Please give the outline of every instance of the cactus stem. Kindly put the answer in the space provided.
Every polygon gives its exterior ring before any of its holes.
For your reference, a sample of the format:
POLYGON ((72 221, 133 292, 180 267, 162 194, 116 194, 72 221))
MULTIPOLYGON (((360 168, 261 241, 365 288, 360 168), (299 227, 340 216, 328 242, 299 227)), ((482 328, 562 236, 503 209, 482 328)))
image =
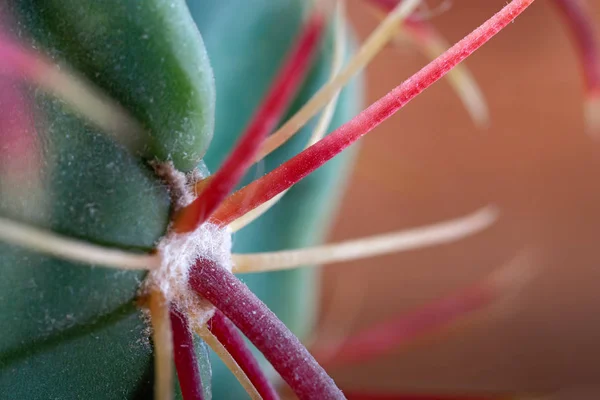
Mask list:
POLYGON ((432 246, 456 241, 477 233, 489 227, 497 220, 498 212, 495 207, 489 206, 463 217, 431 225, 337 243, 303 249, 261 253, 239 254, 233 254, 234 273, 259 272, 294 268, 306 265, 318 265, 353 260, 432 246))
POLYGON ((513 0, 500 11, 479 27, 415 74, 352 119, 318 142, 300 153, 269 173, 229 196, 212 217, 215 223, 226 225, 292 186, 314 171, 390 117, 474 52, 504 28, 526 9, 535 0, 513 0))
POLYGON ((200 195, 189 205, 181 210, 175 218, 174 228, 179 234, 192 231, 207 219, 239 182, 252 164, 255 157, 266 136, 274 129, 293 99, 310 68, 313 57, 316 53, 324 27, 323 15, 315 11, 309 18, 298 37, 295 45, 290 52, 272 85, 265 99, 254 116, 245 132, 221 167, 212 177, 200 195))

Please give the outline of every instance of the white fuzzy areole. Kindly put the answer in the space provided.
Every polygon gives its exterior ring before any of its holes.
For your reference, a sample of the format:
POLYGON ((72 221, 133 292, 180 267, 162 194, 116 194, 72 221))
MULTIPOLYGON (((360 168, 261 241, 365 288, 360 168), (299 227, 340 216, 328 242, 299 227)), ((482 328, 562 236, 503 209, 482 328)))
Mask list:
POLYGON ((166 237, 161 240, 158 246, 158 250, 162 260, 161 267, 150 272, 145 283, 146 288, 157 288, 162 292, 168 302, 174 305, 192 321, 196 324, 204 324, 211 318, 214 312, 214 307, 208 302, 204 300, 189 287, 188 281, 190 268, 194 265, 197 259, 202 258, 213 261, 218 265, 230 271, 232 270, 231 252, 232 243, 231 238, 231 230, 211 223, 204 223, 193 232, 184 234, 169 233, 166 237))

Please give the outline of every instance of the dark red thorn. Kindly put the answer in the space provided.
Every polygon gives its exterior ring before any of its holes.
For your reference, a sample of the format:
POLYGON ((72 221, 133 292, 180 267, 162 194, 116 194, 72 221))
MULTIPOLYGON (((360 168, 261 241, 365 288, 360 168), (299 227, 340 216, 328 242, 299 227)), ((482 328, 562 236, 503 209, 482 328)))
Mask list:
POLYGON ((261 369, 259 364, 246 344, 243 338, 235 327, 221 311, 217 310, 215 314, 207 324, 208 328, 225 348, 244 372, 263 400, 278 400, 279 397, 275 389, 261 369))
POLYGON ((171 309, 170 312, 173 340, 174 360, 178 378, 182 394, 184 400, 203 400, 203 394, 198 361, 196 356, 192 334, 185 316, 175 309, 171 309))
POLYGON ((264 101, 259 107, 247 129, 233 150, 202 193, 188 207, 184 208, 176 219, 176 230, 181 233, 191 231, 207 220, 222 202, 235 188, 254 161, 265 138, 277 125, 298 91, 310 67, 312 58, 316 53, 324 28, 324 18, 319 12, 314 12, 303 27, 295 45, 289 54, 273 83, 264 101))
POLYGON ((241 331, 263 354, 294 392, 301 399, 344 399, 344 395, 314 358, 294 335, 268 308, 263 302, 256 297, 249 288, 224 268, 209 260, 199 259, 191 269, 189 281, 191 288, 210 302, 234 323, 241 331))
POLYGON ((565 22, 571 30, 571 34, 580 54, 581 63, 586 83, 587 89, 590 94, 600 96, 600 33, 587 7, 583 0, 554 0, 555 4, 561 12, 565 22))
POLYGON ((441 78, 456 65, 465 59, 505 27, 530 5, 535 0, 514 0, 474 31, 389 93, 323 139, 283 164, 273 171, 231 195, 215 213, 212 218, 214 222, 225 225, 252 210, 290 187, 324 164, 387 119, 435 82, 441 78))
MULTIPOLYGON (((450 296, 437 300, 407 315, 402 315, 374 325, 351 337, 344 340, 335 350, 334 357, 327 357, 327 368, 342 365, 346 366, 370 360, 390 352, 417 339, 430 332, 435 331, 465 316, 490 304, 496 297, 496 290, 492 285, 479 283, 474 286, 450 296)), ((332 351, 326 348, 317 348, 312 351, 317 359, 321 359, 320 354, 331 355, 332 351)))

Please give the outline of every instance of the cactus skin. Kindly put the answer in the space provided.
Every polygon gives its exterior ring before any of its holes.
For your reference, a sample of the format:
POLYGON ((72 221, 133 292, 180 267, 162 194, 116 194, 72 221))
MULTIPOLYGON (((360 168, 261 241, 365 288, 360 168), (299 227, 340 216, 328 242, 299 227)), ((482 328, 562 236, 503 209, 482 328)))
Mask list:
MULTIPOLYGON (((60 102, 26 85, 10 82, 25 97, 35 117, 36 132, 43 162, 37 167, 42 179, 29 182, 42 194, 33 200, 10 178, 11 170, 0 170, 0 214, 98 244, 148 252, 165 231, 170 211, 168 193, 145 162, 147 158, 172 159, 182 171, 197 165, 213 133, 214 90, 210 89, 212 75, 201 40, 183 2, 155 0, 117 2, 124 8, 108 9, 115 1, 12 0, 19 10, 19 30, 32 36, 37 46, 62 62, 66 62, 116 98, 153 133, 144 155, 133 155, 77 117, 60 102), (92 31, 89 18, 83 18, 80 12, 87 3, 118 15, 104 22, 96 18, 102 29, 92 31), (173 124, 182 123, 185 114, 205 116, 195 126, 189 125, 185 141, 174 134, 173 124), (166 72, 155 59, 162 55, 181 64, 166 72), (144 25, 154 34, 147 39, 121 43, 119 38, 138 37, 144 25), (112 39, 120 44, 109 50, 99 47, 112 39), (148 90, 156 90, 155 100, 163 106, 148 102, 148 90), (165 15, 148 22, 148 17, 159 11, 165 15), (194 93, 180 90, 182 84, 190 84, 194 93), (179 48, 177 40, 197 43, 179 48), (76 36, 69 24, 81 30, 76 36), (112 72, 96 76, 95 70, 112 72), (191 32, 189 37, 182 38, 182 32, 191 32), (147 96, 138 96, 143 87, 147 96)), ((11 398, 68 398, 130 399, 151 397, 153 382, 152 349, 147 340, 146 324, 134 301, 143 273, 80 266, 0 243, 0 323, 4 328, 0 343, 0 394, 9 393, 11 398)), ((215 138, 205 160, 211 170, 216 169, 254 111, 300 25, 304 1, 229 0, 221 2, 190 0, 191 13, 205 38, 208 55, 214 66, 218 93, 215 138), (276 40, 263 40, 268 31, 275 33, 276 40)), ((235 251, 257 251, 296 247, 318 242, 332 213, 351 158, 351 154, 336 159, 291 190, 273 210, 235 236, 235 251)), ((318 273, 307 269, 249 276, 244 279, 300 337, 310 332, 318 273)), ((297 109, 328 77, 330 59, 326 46, 293 109, 297 109)), ((222 365, 214 364, 214 398, 244 398, 240 388, 222 365)), ((262 168, 268 171, 302 149, 310 132, 311 125, 267 159, 262 168)), ((343 92, 332 128, 358 111, 359 85, 354 85, 343 92)), ((205 379, 208 360, 205 350, 200 358, 205 379)))
MULTIPOLYGON (((21 249, 2 245, 0 252, 0 268, 3 278, 0 282, 0 315, 3 331, 0 347, 0 388, 14 398, 132 398, 152 377, 151 345, 143 343, 145 325, 133 302, 143 273, 82 266, 43 256, 21 249)), ((33 215, 31 209, 23 209, 18 216, 13 211, 9 216, 26 221, 37 220, 39 224, 60 233, 97 243, 129 249, 150 249, 166 228, 169 212, 169 202, 166 189, 159 184, 151 170, 105 136, 93 130, 45 95, 30 96, 38 115, 42 114, 44 121, 38 125, 38 134, 45 137, 43 183, 43 195, 49 204, 44 208, 37 208, 38 215, 33 215)), ((26 201, 11 196, 18 188, 2 185, 2 206, 26 201)))
MULTIPOLYGON (((0 317, 4 328, 0 345, 0 389, 12 398, 83 398, 114 399, 151 397, 153 383, 152 347, 148 340, 147 325, 134 302, 143 273, 77 266, 20 249, 3 246, 0 252, 0 317)), ((213 128, 214 93, 211 69, 199 34, 184 2, 144 1, 48 1, 20 0, 9 3, 18 24, 14 33, 33 38, 36 47, 77 70, 118 100, 152 132, 145 158, 172 159, 181 169, 189 169, 198 163, 208 145, 213 128), (148 29, 149 40, 140 39, 141 29, 148 29)), ((3 215, 37 224, 62 234, 104 245, 149 251, 165 232, 170 212, 168 193, 142 158, 131 154, 72 113, 60 102, 34 89, 13 81, 12 86, 23 94, 35 119, 36 134, 39 145, 41 178, 37 184, 41 201, 32 203, 11 177, 11 170, 3 170, 0 209, 3 215)))
POLYGON ((183 0, 122 1, 118 0, 12 0, 25 32, 33 37, 33 42, 58 59, 64 60, 118 101, 147 128, 151 135, 143 154, 147 158, 172 161, 179 170, 188 171, 196 167, 208 148, 214 129, 214 105, 215 99, 214 78, 202 39, 183 0))

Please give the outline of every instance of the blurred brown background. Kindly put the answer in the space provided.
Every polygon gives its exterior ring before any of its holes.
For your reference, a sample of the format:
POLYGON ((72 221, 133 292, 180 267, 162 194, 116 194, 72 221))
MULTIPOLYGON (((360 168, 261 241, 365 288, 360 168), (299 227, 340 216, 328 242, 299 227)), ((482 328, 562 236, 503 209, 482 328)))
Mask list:
MULTIPOLYGON (((331 371, 341 387, 410 392, 427 390, 514 391, 537 392, 600 383, 600 317, 600 142, 584 134, 582 111, 583 84, 575 52, 557 12, 549 1, 539 0, 507 29, 466 61, 487 97, 493 125, 485 132, 476 129, 447 83, 440 81, 362 141, 362 152, 330 240, 334 241, 412 227, 463 215, 491 201, 499 205, 503 214, 498 224, 485 232, 454 244, 327 267, 324 271, 322 327, 321 338, 346 335, 477 281, 515 256, 522 249, 534 249, 538 274, 515 296, 437 334, 366 364, 331 371)), ((374 101, 427 62, 414 47, 387 48, 368 69, 368 100, 374 101)), ((507 3, 503 0, 454 0, 451 8, 432 21, 453 44, 507 3)), ((350 0, 350 14, 361 39, 378 23, 358 0, 350 0)), ((596 19, 600 22, 600 2, 591 0, 596 19)))

